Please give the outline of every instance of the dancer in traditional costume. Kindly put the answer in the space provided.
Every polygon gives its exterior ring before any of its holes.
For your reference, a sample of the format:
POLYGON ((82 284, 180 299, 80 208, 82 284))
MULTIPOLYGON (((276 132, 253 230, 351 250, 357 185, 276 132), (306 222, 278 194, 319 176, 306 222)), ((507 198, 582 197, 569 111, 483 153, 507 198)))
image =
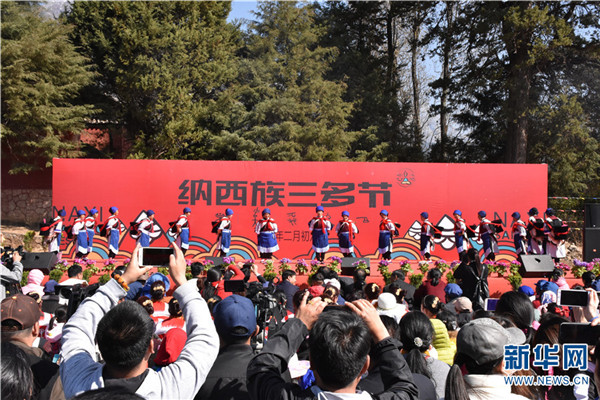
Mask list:
POLYGON ((148 210, 146 213, 146 217, 139 224, 138 229, 140 233, 140 236, 138 240, 138 244, 142 247, 148 247, 150 244, 150 235, 153 231, 154 227, 155 212, 152 210, 148 210))
POLYGON ((388 218, 388 211, 384 209, 380 213, 381 220, 379 224, 379 252, 384 260, 391 260, 391 253, 393 248, 393 244, 392 240, 393 234, 396 230, 394 223, 388 218))
POLYGON ((107 220, 105 228, 107 233, 109 245, 109 258, 113 258, 117 255, 119 251, 119 247, 120 237, 122 230, 121 226, 121 222, 118 217, 119 211, 117 207, 111 206, 109 210, 111 216, 107 220))
POLYGON ((498 251, 498 245, 497 240, 495 236, 495 231, 494 224, 490 220, 486 218, 486 212, 482 210, 478 212, 478 217, 480 221, 479 228, 479 239, 482 240, 485 254, 485 258, 492 261, 495 261, 495 255, 498 251))
POLYGON ((328 231, 332 229, 331 222, 324 215, 324 208, 321 206, 317 206, 316 209, 317 215, 310 220, 308 225, 312 235, 312 248, 316 255, 316 260, 323 262, 325 257, 325 253, 329 250, 328 231))
POLYGON ((358 232, 358 229, 352 220, 349 219, 350 215, 348 211, 342 211, 342 220, 339 221, 336 227, 336 231, 338 236, 338 244, 340 252, 346 257, 354 257, 354 251, 353 240, 358 232))
POLYGON ((231 219, 233 214, 234 214, 233 210, 229 208, 225 210, 225 216, 221 218, 219 224, 217 232, 218 234, 218 240, 217 247, 221 252, 221 257, 226 257, 229 251, 231 243, 231 232, 232 224, 231 219))
POLYGON ((64 222, 63 219, 66 215, 66 210, 62 209, 58 211, 58 216, 54 218, 50 227, 50 234, 48 239, 49 245, 48 251, 54 253, 58 255, 60 252, 60 247, 61 241, 64 222))
POLYGON ((277 227, 275 220, 271 218, 271 213, 269 208, 265 208, 262 213, 262 219, 257 222, 255 230, 257 235, 258 249, 261 258, 266 259, 271 259, 275 251, 279 250, 276 237, 277 227))
POLYGON ((548 208, 545 213, 545 219, 547 236, 546 249, 546 254, 549 254, 553 258, 555 262, 559 262, 561 258, 566 257, 566 251, 565 240, 561 237, 562 235, 558 232, 559 228, 563 226, 562 220, 556 216, 554 211, 552 208, 548 208))
POLYGON ((534 255, 539 255, 544 254, 544 241, 545 237, 544 230, 544 223, 542 219, 538 215, 538 211, 536 207, 529 209, 528 213, 529 217, 527 226, 528 240, 528 253, 534 255))
POLYGON ((420 251, 423 258, 428 261, 431 256, 431 252, 434 248, 433 236, 435 228, 428 219, 428 213, 423 211, 420 215, 421 221, 420 247, 420 251))
POLYGON ((184 255, 189 248, 190 230, 189 217, 191 213, 191 209, 188 207, 184 207, 182 215, 179 216, 177 221, 175 225, 177 232, 177 238, 176 243, 180 248, 184 255))
POLYGON ((88 240, 88 248, 87 255, 91 254, 93 250, 93 242, 97 220, 98 209, 92 208, 89 212, 89 216, 85 218, 85 226, 87 234, 88 240))
POLYGON ((77 244, 76 258, 86 258, 88 251, 88 237, 86 229, 86 212, 83 210, 78 210, 78 217, 75 221, 72 227, 72 234, 77 244))
POLYGON ((454 220, 454 229, 453 231, 455 239, 455 243, 459 258, 461 261, 465 255, 468 249, 469 245, 468 239, 466 235, 466 231, 467 227, 465 221, 462 217, 462 211, 457 209, 453 212, 454 220))
POLYGON ((512 230, 513 239, 516 253, 518 257, 526 253, 526 236, 527 234, 526 225, 520 218, 520 213, 515 211, 511 215, 513 219, 512 230))

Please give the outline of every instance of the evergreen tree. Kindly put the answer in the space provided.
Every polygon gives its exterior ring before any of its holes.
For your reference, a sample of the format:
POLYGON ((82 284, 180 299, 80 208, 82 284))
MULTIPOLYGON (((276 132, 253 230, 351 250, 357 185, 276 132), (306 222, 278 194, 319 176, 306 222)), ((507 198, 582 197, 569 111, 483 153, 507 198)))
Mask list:
POLYGON ((130 157, 171 159, 204 158, 208 156, 207 145, 228 123, 232 100, 228 95, 228 87, 237 75, 237 64, 234 55, 238 47, 239 31, 226 21, 231 6, 229 2, 74 2, 65 19, 74 25, 73 39, 95 63, 100 74, 90 98, 101 107, 104 119, 120 123, 134 143, 130 157))
POLYGON ((50 166, 54 157, 73 157, 78 155, 78 135, 92 110, 90 106, 76 104, 80 91, 91 83, 93 74, 86 64, 86 59, 75 51, 75 47, 68 39, 69 27, 42 17, 40 8, 31 2, 1 2, 2 54, 1 68, 2 120, 2 154, 11 160, 11 173, 25 173, 41 167, 50 166))
POLYGON ((293 2, 260 2, 256 13, 257 21, 251 24, 243 59, 241 63, 240 87, 235 89, 235 97, 240 103, 232 111, 232 129, 215 140, 214 147, 215 154, 228 154, 235 159, 332 161, 344 159, 354 135, 346 130, 352 105, 342 99, 346 88, 345 84, 325 79, 325 75, 336 55, 335 49, 317 46, 321 31, 314 23, 314 11, 312 6, 293 2))

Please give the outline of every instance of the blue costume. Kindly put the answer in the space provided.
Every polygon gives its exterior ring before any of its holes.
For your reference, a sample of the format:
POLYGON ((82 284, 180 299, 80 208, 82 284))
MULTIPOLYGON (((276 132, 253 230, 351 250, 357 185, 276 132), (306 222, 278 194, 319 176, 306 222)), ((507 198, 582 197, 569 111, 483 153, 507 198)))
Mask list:
POLYGON ((85 220, 84 216, 86 215, 85 211, 79 209, 78 214, 79 218, 75 222, 72 228, 72 233, 75 238, 76 236, 77 244, 77 252, 76 256, 79 257, 87 255, 88 251, 88 237, 85 225, 85 220))
POLYGON ((485 219, 486 215, 485 211, 481 211, 477 214, 481 219, 479 227, 479 236, 482 241, 486 259, 495 260, 495 255, 498 251, 498 245, 495 236, 495 231, 492 222, 486 218, 485 219))
MULTIPOLYGON (((354 254, 353 240, 354 235, 358 233, 358 229, 351 219, 343 219, 338 222, 336 227, 336 231, 338 235, 338 241, 340 252, 346 256, 353 256, 354 254)), ((342 211, 342 217, 349 217, 349 213, 346 211, 342 211)))
POLYGON ((108 219, 106 223, 106 230, 108 234, 109 248, 110 253, 112 253, 108 256, 113 257, 118 254, 119 250, 119 245, 121 230, 121 225, 120 221, 115 213, 119 212, 117 207, 111 207, 109 210, 112 215, 108 219))
POLYGON ((460 257, 462 253, 464 253, 468 248, 468 241, 465 236, 466 228, 467 230, 466 224, 462 216, 462 212, 459 210, 455 210, 454 213, 455 218, 454 225, 454 229, 453 231, 455 239, 455 243, 457 251, 460 257))
POLYGON ((178 231, 177 244, 181 249, 184 253, 189 247, 189 243, 190 235, 188 214, 191 213, 191 209, 188 207, 183 208, 183 214, 179 216, 178 221, 177 219, 176 226, 178 231))
POLYGON ((139 225, 140 236, 137 242, 143 247, 148 247, 150 244, 150 235, 154 229, 154 225, 153 221, 150 217, 155 214, 153 210, 149 210, 146 212, 147 218, 143 219, 139 225))
POLYGON ((232 225, 231 221, 230 216, 233 215, 233 210, 226 208, 225 217, 221 218, 218 229, 219 237, 219 241, 217 244, 217 249, 220 249, 222 253, 222 256, 226 256, 230 249, 231 241, 231 229, 232 225))
POLYGON ((395 226, 393 222, 388 218, 388 214, 387 210, 382 210, 380 213, 382 219, 379 225, 379 234, 378 249, 380 253, 384 259, 390 259, 393 246, 392 237, 392 233, 395 232, 395 226))
POLYGON ((274 219, 270 218, 270 211, 268 208, 262 211, 263 218, 257 222, 255 229, 257 236, 258 246, 258 250, 261 254, 261 258, 263 254, 269 259, 274 251, 280 250, 276 238, 277 226, 274 219))
POLYGON ((520 220, 520 213, 515 212, 511 215, 514 219, 512 227, 513 239, 514 241, 515 251, 517 255, 526 254, 526 247, 525 243, 526 237, 526 226, 524 222, 520 220))
POLYGON ((96 220, 96 216, 98 212, 94 207, 89 213, 90 214, 85 220, 85 225, 87 233, 88 239, 88 254, 91 254, 93 250, 93 239, 95 234, 96 220))

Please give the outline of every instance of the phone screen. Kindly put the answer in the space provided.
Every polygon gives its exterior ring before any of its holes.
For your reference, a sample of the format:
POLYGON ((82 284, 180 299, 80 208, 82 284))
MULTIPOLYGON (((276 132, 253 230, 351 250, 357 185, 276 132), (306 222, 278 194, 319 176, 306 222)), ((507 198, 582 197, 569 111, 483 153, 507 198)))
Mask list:
POLYGON ((243 292, 245 289, 245 284, 244 280, 241 280, 238 279, 234 280, 225 280, 224 285, 224 291, 227 292, 243 292))
POLYGON ((158 247, 155 248, 151 247, 145 247, 140 249, 140 265, 147 266, 154 266, 161 267, 168 266, 170 261, 169 256, 174 253, 172 248, 168 248, 158 247))
POLYGON ((484 307, 485 311, 495 311, 496 309, 497 302, 500 300, 496 298, 489 298, 485 300, 485 304, 484 307))
POLYGON ((578 343, 591 345, 595 345, 600 335, 600 325, 592 326, 588 323, 561 323, 559 330, 559 343, 578 343))
POLYGON ((557 304, 563 306, 578 306, 585 307, 588 303, 589 296, 587 291, 581 290, 559 290, 558 293, 557 304))

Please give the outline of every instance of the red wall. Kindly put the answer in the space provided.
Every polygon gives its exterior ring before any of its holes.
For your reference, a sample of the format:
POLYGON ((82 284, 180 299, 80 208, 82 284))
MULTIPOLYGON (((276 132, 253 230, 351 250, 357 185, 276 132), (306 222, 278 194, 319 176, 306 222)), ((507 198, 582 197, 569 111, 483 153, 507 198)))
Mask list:
MULTIPOLYGON (((461 209, 468 224, 476 224, 478 210, 486 210, 490 219, 502 219, 506 226, 510 226, 512 211, 519 211, 525 218, 528 208, 546 209, 547 199, 547 165, 494 164, 372 163, 346 162, 269 162, 55 159, 53 169, 53 202, 55 209, 66 208, 68 220, 73 221, 77 209, 97 207, 101 212, 101 220, 107 219, 110 205, 120 208, 120 217, 127 227, 143 210, 152 209, 156 212, 156 221, 165 231, 187 205, 192 211, 190 222, 192 241, 189 253, 195 256, 216 255, 214 234, 210 232, 210 222, 229 208, 234 209, 232 255, 239 259, 258 258, 253 227, 263 208, 269 207, 279 227, 279 258, 311 258, 312 254, 308 223, 316 205, 322 205, 335 226, 343 210, 348 210, 360 231, 355 241, 356 251, 359 256, 378 257, 377 247, 379 211, 387 208, 393 221, 401 223, 400 236, 394 240, 394 259, 419 259, 419 244, 414 238, 421 211, 428 211, 432 223, 446 226, 451 229, 452 210, 461 209)), ((456 259, 452 233, 448 233, 437 242, 432 258, 456 259)), ((505 235, 500 241, 500 258, 514 259, 512 240, 505 235)), ((122 255, 131 252, 136 241, 124 234, 121 243, 122 255)), ((106 256, 106 242, 99 238, 96 245, 99 256, 106 256)), ((331 255, 337 255, 337 238, 334 233, 330 235, 331 255)), ((166 246, 169 240, 164 233, 153 242, 153 246, 166 246)), ((73 245, 63 240, 63 249, 70 254, 73 245)))

